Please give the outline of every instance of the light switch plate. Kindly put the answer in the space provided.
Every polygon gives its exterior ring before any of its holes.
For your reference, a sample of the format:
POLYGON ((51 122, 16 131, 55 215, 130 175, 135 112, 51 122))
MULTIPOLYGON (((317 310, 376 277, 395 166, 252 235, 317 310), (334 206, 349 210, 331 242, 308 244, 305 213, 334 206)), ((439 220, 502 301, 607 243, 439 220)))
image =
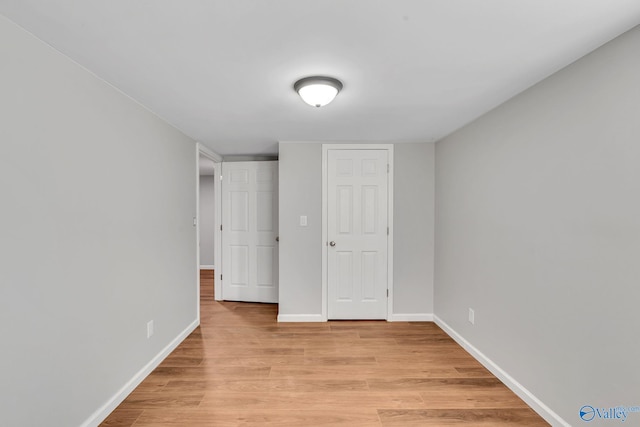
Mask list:
POLYGON ((305 215, 301 216, 300 217, 300 226, 307 226, 307 216, 305 215))

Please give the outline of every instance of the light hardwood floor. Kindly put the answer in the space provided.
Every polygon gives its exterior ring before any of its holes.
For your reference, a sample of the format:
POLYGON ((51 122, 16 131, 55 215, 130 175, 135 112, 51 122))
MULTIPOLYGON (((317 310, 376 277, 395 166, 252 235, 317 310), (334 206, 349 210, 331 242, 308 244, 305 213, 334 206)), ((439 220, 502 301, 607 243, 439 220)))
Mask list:
POLYGON ((382 321, 334 321, 326 323, 276 323, 277 305, 224 302, 213 301, 213 275, 205 272, 201 304, 201 325, 104 421, 103 426, 230 426, 544 426, 548 424, 433 323, 389 323, 382 321))

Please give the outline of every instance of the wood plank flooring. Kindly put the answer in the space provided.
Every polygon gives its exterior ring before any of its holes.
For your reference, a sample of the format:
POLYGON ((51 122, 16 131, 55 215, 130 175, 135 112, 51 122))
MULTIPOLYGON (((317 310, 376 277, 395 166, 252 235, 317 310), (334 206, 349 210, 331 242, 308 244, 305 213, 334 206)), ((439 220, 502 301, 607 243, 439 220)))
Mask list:
POLYGON ((208 426, 457 426, 548 426, 545 421, 433 323, 417 323, 370 321, 334 321, 326 323, 276 323, 277 305, 222 302, 213 301, 213 274, 205 272, 201 302, 201 324, 105 421, 101 426, 187 426, 191 427, 208 426))
POLYGON ((206 301, 214 301, 214 277, 215 271, 212 269, 200 269, 200 298, 201 302, 206 301))

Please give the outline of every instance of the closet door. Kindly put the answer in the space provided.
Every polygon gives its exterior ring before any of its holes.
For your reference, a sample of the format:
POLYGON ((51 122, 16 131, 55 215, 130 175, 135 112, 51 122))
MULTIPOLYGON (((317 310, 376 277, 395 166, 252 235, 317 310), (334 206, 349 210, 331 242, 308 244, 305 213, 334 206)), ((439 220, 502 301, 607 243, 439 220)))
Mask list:
POLYGON ((327 255, 328 267, 328 319, 387 319, 388 259, 388 151, 367 149, 357 150, 338 149, 328 151, 327 166, 327 207, 328 229, 327 255))

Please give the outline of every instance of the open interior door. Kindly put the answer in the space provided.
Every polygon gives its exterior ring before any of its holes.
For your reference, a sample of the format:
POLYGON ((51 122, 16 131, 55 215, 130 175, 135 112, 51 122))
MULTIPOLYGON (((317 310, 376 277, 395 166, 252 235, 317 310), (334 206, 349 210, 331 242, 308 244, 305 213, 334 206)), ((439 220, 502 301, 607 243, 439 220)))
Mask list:
POLYGON ((278 303, 278 161, 253 161, 251 162, 224 162, 222 166, 223 179, 222 184, 222 262, 223 266, 222 297, 225 300, 272 303, 278 303))

